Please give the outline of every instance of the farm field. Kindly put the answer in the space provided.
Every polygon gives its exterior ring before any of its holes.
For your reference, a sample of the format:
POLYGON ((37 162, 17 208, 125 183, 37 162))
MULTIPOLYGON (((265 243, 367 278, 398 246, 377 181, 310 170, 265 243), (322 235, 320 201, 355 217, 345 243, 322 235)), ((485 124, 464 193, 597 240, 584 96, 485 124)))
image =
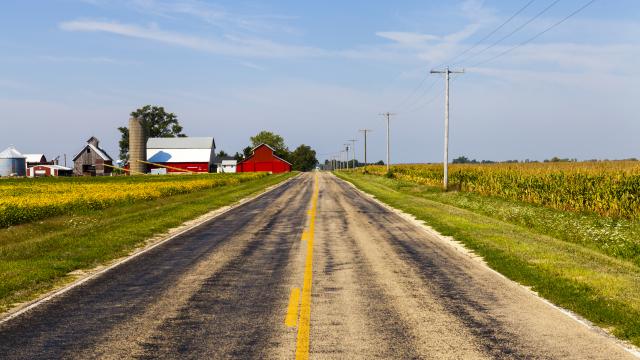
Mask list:
MULTIPOLYGON (((448 240, 370 199, 330 173, 304 173, 279 187, 175 237, 34 308, 0 324, 0 352, 17 359, 82 358, 108 357, 129 358, 196 357, 288 359, 363 358, 402 358, 469 359, 516 358, 633 359, 633 351, 597 329, 585 326, 492 270, 448 240)), ((566 300, 588 305, 605 295, 609 306, 598 308, 605 316, 601 324, 621 337, 638 342, 633 332, 638 323, 638 267, 574 244, 526 231, 520 227, 414 195, 406 196, 402 187, 393 187, 399 180, 353 174, 339 174, 363 181, 368 191, 381 190, 381 198, 423 212, 443 232, 492 250, 510 242, 512 257, 547 260, 537 264, 548 271, 539 292, 547 297, 551 290, 565 289, 566 300), (598 292, 575 284, 595 285, 598 292), (569 276, 586 277, 581 283, 569 276)), ((135 203, 127 207, 128 211, 115 211, 120 205, 97 212, 96 216, 82 219, 95 234, 82 240, 82 244, 106 243, 116 248, 134 233, 147 232, 159 223, 186 217, 191 206, 202 207, 254 182, 242 184, 135 203), (106 237, 99 235, 103 228, 111 229, 106 237)), ((46 245, 52 247, 61 242, 71 244, 36 259, 43 263, 54 261, 59 268, 80 257, 63 254, 80 245, 74 238, 87 229, 77 228, 46 245)), ((533 270, 510 263, 497 256, 487 258, 491 264, 507 264, 501 271, 514 278, 534 274, 533 270)), ((39 222, 12 227, 33 227, 33 234, 46 229, 39 222)), ((34 250, 25 245, 12 256, 16 257, 34 250)), ((407 183, 415 191, 426 186, 407 183)), ((270 176, 256 181, 276 180, 270 176)))
POLYGON ((125 255, 151 238, 196 217, 261 191, 296 174, 271 175, 253 174, 198 175, 150 177, 48 179, 20 179, 0 181, 2 210, 11 209, 10 216, 6 212, 0 213, 5 228, 0 229, 0 312, 11 308, 13 304, 25 301, 76 278, 69 273, 91 268, 125 255), (35 211, 39 216, 21 217, 13 214, 28 213, 35 211), (26 222, 19 225, 5 226, 17 222, 26 222))
MULTIPOLYGON (((596 213, 605 217, 635 219, 640 218, 640 161, 601 161, 594 162, 523 163, 513 164, 454 164, 449 167, 449 183, 451 188, 458 190, 531 203, 562 210, 596 213)), ((394 178, 420 184, 438 187, 442 185, 443 173, 442 165, 394 165, 391 170, 394 178)), ((386 175, 385 166, 368 166, 359 170, 378 175, 386 175)))
POLYGON ((385 167, 369 167, 348 172, 336 172, 337 175, 388 204, 413 215, 444 235, 452 236, 484 259, 490 266, 513 280, 530 287, 544 297, 587 318, 619 337, 640 345, 640 226, 636 209, 629 205, 638 202, 638 162, 614 162, 593 164, 458 165, 452 167, 450 181, 464 191, 442 192, 441 187, 441 171, 434 165, 402 165, 392 167, 392 176, 387 176, 385 167), (604 198, 615 205, 597 207, 593 200, 604 198), (543 193, 546 188, 547 197, 536 196, 543 193), (528 189, 527 197, 521 195, 528 189))
POLYGON ((132 203, 136 201, 149 200, 224 186, 235 185, 267 176, 267 173, 248 173, 244 174, 204 174, 196 175, 129 177, 93 177, 16 179, 0 179, 0 228, 24 223, 74 211, 93 210, 103 209, 121 203, 132 203))

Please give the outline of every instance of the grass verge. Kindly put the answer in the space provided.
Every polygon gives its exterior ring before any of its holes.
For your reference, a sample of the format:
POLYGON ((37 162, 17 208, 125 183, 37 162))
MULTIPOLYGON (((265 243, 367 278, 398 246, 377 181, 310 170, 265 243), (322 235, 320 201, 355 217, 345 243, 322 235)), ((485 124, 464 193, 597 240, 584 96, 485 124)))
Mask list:
MULTIPOLYGON (((352 173, 337 173, 338 176, 389 205, 409 213, 422 220, 444 235, 453 237, 484 258, 488 265, 513 280, 530 287, 545 298, 584 317, 622 339, 628 340, 636 346, 640 346, 640 267, 635 256, 609 254, 599 246, 583 241, 577 241, 569 232, 583 223, 596 226, 591 220, 580 219, 581 214, 574 214, 577 223, 572 226, 563 225, 571 215, 552 216, 554 212, 560 215, 559 211, 551 209, 539 209, 535 206, 492 198, 455 192, 443 193, 430 187, 377 176, 352 173), (544 215, 538 223, 535 216, 505 216, 510 212, 515 214, 538 213, 544 215)), ((631 223, 626 231, 637 231, 637 224, 631 223)))
POLYGON ((0 313, 9 309, 17 303, 27 301, 56 287, 74 280, 70 273, 77 270, 89 269, 124 256, 153 236, 164 232, 200 215, 238 201, 243 198, 253 195, 296 174, 289 173, 264 177, 242 183, 152 200, 117 205, 103 210, 78 211, 32 223, 20 225, 0 230, 0 313))

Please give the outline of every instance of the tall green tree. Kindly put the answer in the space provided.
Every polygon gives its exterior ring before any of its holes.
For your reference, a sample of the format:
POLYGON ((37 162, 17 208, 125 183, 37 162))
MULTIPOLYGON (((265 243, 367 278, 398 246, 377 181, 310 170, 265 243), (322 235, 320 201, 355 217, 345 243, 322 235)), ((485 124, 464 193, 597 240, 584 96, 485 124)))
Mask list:
MULTIPOLYGON (((146 105, 134 111, 129 115, 140 119, 148 137, 187 137, 183 132, 183 128, 179 123, 177 116, 173 113, 166 112, 164 108, 160 106, 146 105)), ((126 127, 119 127, 118 129, 121 133, 121 138, 119 142, 120 154, 120 159, 127 161, 129 157, 129 129, 126 127)))
POLYGON ((316 156, 316 151, 309 146, 302 144, 290 153, 289 160, 292 164, 292 169, 299 171, 309 171, 315 168, 315 167, 318 162, 316 156))
MULTIPOLYGON (((289 150, 286 145, 283 137, 269 131, 262 131, 254 136, 250 138, 251 143, 251 147, 254 148, 264 143, 272 147, 276 155, 284 159, 288 159, 289 154, 289 150)), ((247 153, 245 150, 245 155, 247 153)))
POLYGON ((248 146, 243 149, 242 157, 245 159, 252 155, 252 151, 253 147, 252 146, 248 146))

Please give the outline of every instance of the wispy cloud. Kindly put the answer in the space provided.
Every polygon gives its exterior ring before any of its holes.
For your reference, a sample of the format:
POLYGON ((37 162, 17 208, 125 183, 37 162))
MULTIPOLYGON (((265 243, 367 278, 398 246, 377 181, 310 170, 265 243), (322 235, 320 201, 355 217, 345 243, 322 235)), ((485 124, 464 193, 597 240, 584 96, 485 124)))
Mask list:
POLYGON ((261 71, 265 70, 265 68, 252 62, 247 61, 244 61, 240 62, 241 65, 246 67, 249 68, 257 70, 261 70, 261 71))
POLYGON ((197 20, 230 32, 248 32, 252 33, 275 32, 295 33, 300 32, 288 23, 292 20, 296 20, 296 16, 266 13, 257 13, 249 14, 230 11, 227 6, 198 0, 81 0, 87 3, 102 7, 113 6, 129 8, 139 13, 159 17, 172 18, 186 17, 197 20))
POLYGON ((427 42, 441 39, 441 37, 434 35, 410 32, 390 31, 385 32, 376 32, 377 36, 391 40, 403 45, 415 46, 416 45, 421 45, 427 42))
POLYGON ((430 63, 439 63, 454 55, 462 45, 463 42, 471 37, 488 24, 490 24, 496 20, 494 10, 483 5, 483 1, 479 0, 465 0, 458 5, 458 13, 460 17, 467 19, 468 23, 459 30, 446 34, 439 35, 433 34, 426 34, 417 32, 395 31, 376 32, 377 36, 393 41, 391 49, 411 49, 417 52, 413 54, 413 58, 430 63))
POLYGON ((281 58, 315 57, 328 55, 326 51, 318 48, 303 46, 296 46, 277 43, 270 40, 257 38, 234 36, 228 35, 218 39, 204 38, 163 30, 156 25, 146 27, 137 25, 93 20, 76 20, 61 23, 59 27, 64 31, 101 32, 115 34, 126 37, 139 38, 201 51, 223 55, 248 57, 281 58))
POLYGON ((86 57, 64 56, 58 56, 46 55, 41 57, 45 61, 65 63, 87 63, 102 64, 106 64, 127 65, 138 64, 141 62, 133 61, 123 60, 107 57, 86 57))

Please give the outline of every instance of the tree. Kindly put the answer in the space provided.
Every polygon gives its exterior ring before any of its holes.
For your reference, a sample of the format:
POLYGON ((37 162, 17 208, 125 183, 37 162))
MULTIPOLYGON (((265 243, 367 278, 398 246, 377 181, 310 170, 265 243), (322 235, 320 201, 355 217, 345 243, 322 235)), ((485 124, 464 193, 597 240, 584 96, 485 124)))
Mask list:
POLYGON ((452 163, 455 164, 465 164, 473 162, 470 160, 465 156, 460 156, 460 157, 453 159, 452 163))
MULTIPOLYGON (((179 123, 177 117, 174 113, 167 113, 163 107, 157 106, 146 105, 132 112, 131 116, 140 119, 148 137, 187 137, 182 132, 183 128, 179 123)), ((118 129, 121 133, 121 140, 119 141, 120 153, 121 160, 128 160, 129 148, 129 129, 126 127, 119 127, 118 129)))
POLYGON ((250 157, 252 154, 252 150, 254 149, 250 146, 248 146, 243 149, 243 157, 246 158, 250 157))
POLYGON ((238 162, 243 160, 244 158, 243 154, 242 154, 238 152, 236 152, 233 157, 234 157, 235 160, 238 161, 238 162))
POLYGON ((220 157, 227 157, 229 156, 225 151, 221 150, 218 154, 217 156, 220 157))
POLYGON ((316 151, 309 146, 302 144, 290 153, 289 159, 292 164, 292 169, 299 171, 310 171, 315 167, 318 162, 316 158, 316 151))
POLYGON ((286 160, 287 160, 289 155, 289 151, 282 136, 273 133, 269 131, 263 131, 254 136, 250 138, 251 143, 251 147, 254 148, 262 144, 266 144, 273 148, 276 155, 286 160))

